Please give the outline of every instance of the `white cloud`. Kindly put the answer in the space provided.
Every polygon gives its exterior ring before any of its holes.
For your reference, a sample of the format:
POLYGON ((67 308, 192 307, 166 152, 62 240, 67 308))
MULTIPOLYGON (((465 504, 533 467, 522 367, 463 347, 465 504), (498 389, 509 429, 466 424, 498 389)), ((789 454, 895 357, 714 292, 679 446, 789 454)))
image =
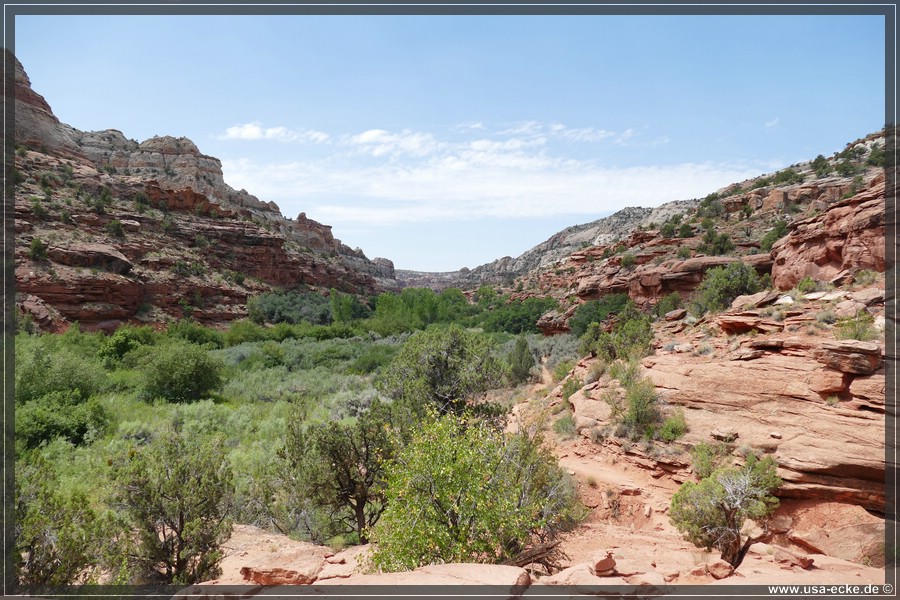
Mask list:
POLYGON ((288 217, 305 210, 325 223, 344 229, 362 230, 378 224, 455 221, 484 217, 550 217, 560 215, 584 215, 585 220, 628 206, 655 206, 668 201, 702 196, 730 184, 762 173, 761 164, 688 163, 613 168, 599 160, 596 152, 578 155, 568 141, 603 142, 648 148, 668 143, 668 137, 629 129, 613 132, 598 128, 570 128, 564 125, 530 122, 492 135, 487 129, 472 130, 468 140, 447 141, 425 132, 370 129, 357 134, 334 135, 321 158, 267 162, 260 158, 223 159, 223 170, 227 183, 238 189, 244 188, 264 201, 274 200, 288 217))
POLYGON ((274 140, 288 142, 300 142, 323 143, 329 140, 330 136, 326 133, 312 130, 291 130, 282 126, 264 128, 260 122, 253 122, 240 124, 227 128, 224 134, 217 136, 219 140, 274 140))
POLYGON ((774 127, 778 124, 780 119, 776 117, 776 118, 766 122, 765 125, 766 128, 770 128, 774 127))

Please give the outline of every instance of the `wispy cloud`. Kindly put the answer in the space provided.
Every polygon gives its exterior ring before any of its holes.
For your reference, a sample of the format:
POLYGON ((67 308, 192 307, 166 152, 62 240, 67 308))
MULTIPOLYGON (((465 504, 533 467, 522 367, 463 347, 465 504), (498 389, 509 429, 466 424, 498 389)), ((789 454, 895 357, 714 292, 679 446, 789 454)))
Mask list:
POLYGON ((221 140, 274 140, 288 142, 322 143, 328 141, 330 137, 327 133, 311 130, 291 130, 283 126, 269 127, 263 127, 260 122, 251 122, 233 126, 226 129, 224 134, 217 136, 221 140))
MULTIPOLYGON (((560 215, 596 215, 628 206, 655 206, 667 201, 702 196, 716 189, 759 173, 759 166, 704 163, 692 163, 616 168, 603 164, 592 151, 574 155, 571 142, 616 144, 641 140, 646 134, 630 128, 617 133, 598 128, 569 128, 564 125, 527 122, 492 133, 487 128, 470 131, 478 137, 449 141, 425 132, 372 129, 355 134, 331 135, 328 155, 316 160, 265 162, 257 158, 222 160, 226 181, 236 188, 244 188, 264 200, 275 200, 287 216, 304 210, 330 224, 352 229, 382 224, 513 216, 539 218, 560 215)), ((642 141, 648 148, 669 142, 663 134, 642 141)))
POLYGON ((780 119, 778 117, 766 122, 765 125, 766 128, 770 128, 774 127, 778 124, 780 119))

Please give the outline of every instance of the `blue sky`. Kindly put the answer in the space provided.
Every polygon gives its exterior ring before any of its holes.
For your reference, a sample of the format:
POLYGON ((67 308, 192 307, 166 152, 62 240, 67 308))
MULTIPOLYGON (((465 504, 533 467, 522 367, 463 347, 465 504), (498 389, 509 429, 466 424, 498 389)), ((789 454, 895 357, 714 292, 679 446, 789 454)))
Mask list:
POLYGON ((884 24, 877 16, 331 16, 17 16, 14 47, 37 92, 43 94, 60 120, 85 131, 113 128, 140 142, 154 135, 187 136, 205 153, 221 159, 226 183, 278 204, 287 218, 301 213, 334 227, 334 234, 350 246, 393 260, 398 268, 441 271, 475 266, 506 255, 515 256, 569 225, 590 221, 627 206, 654 206, 670 200, 701 197, 730 183, 842 149, 845 143, 882 128, 884 121, 884 24))

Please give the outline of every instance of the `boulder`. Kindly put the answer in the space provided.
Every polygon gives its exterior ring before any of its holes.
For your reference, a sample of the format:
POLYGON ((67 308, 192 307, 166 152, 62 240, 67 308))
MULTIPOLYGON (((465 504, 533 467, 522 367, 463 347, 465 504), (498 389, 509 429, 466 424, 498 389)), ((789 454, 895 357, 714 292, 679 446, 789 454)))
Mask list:
POLYGON ((716 580, 726 578, 732 575, 734 571, 734 567, 726 561, 721 559, 719 559, 705 565, 708 571, 716 580))
POLYGON ((776 548, 773 555, 775 562, 788 567, 788 568, 798 566, 803 569, 808 569, 812 568, 814 560, 808 556, 800 555, 783 548, 776 548))

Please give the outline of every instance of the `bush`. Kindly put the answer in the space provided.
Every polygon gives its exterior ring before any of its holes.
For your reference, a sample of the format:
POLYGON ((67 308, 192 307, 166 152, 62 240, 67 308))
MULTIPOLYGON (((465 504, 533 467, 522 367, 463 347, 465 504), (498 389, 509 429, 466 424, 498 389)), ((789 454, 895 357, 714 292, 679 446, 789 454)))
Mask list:
POLYGON ((227 346, 235 346, 244 343, 262 341, 270 339, 270 332, 264 327, 248 320, 241 319, 232 322, 223 337, 224 344, 227 346))
POLYGON ((775 242, 785 236, 788 232, 787 222, 783 220, 779 220, 775 224, 774 228, 765 234, 760 243, 760 250, 763 252, 770 252, 775 242))
POLYGON ((637 381, 628 387, 626 391, 626 411, 623 422, 633 430, 639 432, 645 431, 659 421, 658 396, 652 381, 645 378, 637 381))
POLYGON ((818 288, 818 284, 815 280, 808 276, 800 280, 796 286, 798 291, 804 294, 815 292, 818 288))
POLYGON ((29 248, 29 258, 34 261, 41 261, 47 259, 47 247, 41 239, 37 238, 33 238, 29 248))
POLYGON ((759 460, 750 453, 743 468, 721 468, 697 483, 685 482, 672 499, 670 513, 670 521, 689 541, 708 550, 715 548, 721 550, 721 558, 736 567, 741 562, 742 528, 747 519, 760 520, 772 513, 778 505, 778 499, 771 494, 783 483, 776 473, 776 463, 770 456, 759 460))
POLYGON ((568 375, 570 371, 575 367, 575 360, 565 360, 556 364, 552 372, 553 381, 556 382, 560 381, 568 375))
POLYGON ((871 314, 864 310, 859 310, 855 316, 840 319, 835 326, 835 337, 838 339, 851 339, 865 341, 876 339, 878 334, 873 325, 874 319, 871 314))
POLYGON ((658 432, 659 438, 664 441, 670 443, 683 436, 688 430, 683 410, 679 408, 675 413, 666 418, 658 432))
POLYGON ((580 337, 585 333, 590 323, 595 322, 599 323, 603 321, 611 314, 616 314, 624 308, 629 299, 628 295, 623 293, 605 295, 597 300, 590 300, 578 306, 568 323, 572 335, 580 337))
POLYGON ((404 571, 428 564, 458 562, 498 563, 515 556, 536 539, 552 539, 558 531, 577 517, 577 502, 573 487, 539 437, 503 434, 481 422, 447 415, 423 426, 399 455, 387 464, 387 509, 371 535, 375 544, 371 566, 382 571, 404 571))
POLYGON ((522 383, 528 381, 532 376, 532 371, 536 365, 536 361, 525 337, 520 335, 516 340, 514 348, 510 353, 507 360, 509 365, 511 381, 515 384, 522 383))
POLYGON ((667 222, 661 227, 660 232, 660 236, 667 238, 671 238, 675 237, 676 229, 675 223, 671 222, 667 222))
POLYGON ((115 219, 106 224, 105 229, 108 234, 112 236, 120 238, 124 237, 124 231, 122 223, 119 220, 115 219))
POLYGON ((831 171, 831 167, 827 159, 821 154, 820 154, 812 161, 811 165, 812 169, 816 172, 817 177, 824 177, 828 175, 831 171))
POLYGON ((697 247, 698 251, 708 255, 717 256, 726 254, 734 250, 735 246, 729 235, 725 233, 718 234, 712 229, 708 229, 704 235, 701 243, 697 247))
POLYGON ((186 402, 201 399, 221 386, 221 364, 210 356, 207 350, 185 342, 174 341, 157 346, 156 352, 145 357, 141 370, 144 380, 140 396, 147 400, 162 398, 170 402, 186 402))
POLYGON ((673 292, 660 299, 660 300, 654 307, 654 312, 659 318, 663 317, 668 313, 681 307, 683 302, 681 295, 677 292, 673 292))
POLYGON ((314 506, 325 510, 329 516, 330 535, 355 533, 361 543, 368 543, 368 534, 378 521, 385 508, 385 462, 392 458, 396 443, 389 429, 389 408, 376 402, 352 424, 333 423, 303 424, 302 414, 289 422, 285 455, 291 474, 290 489, 314 506))
POLYGON ((505 332, 515 335, 526 333, 541 333, 536 324, 542 314, 558 306, 557 302, 551 298, 533 298, 522 300, 515 300, 494 308, 483 314, 481 320, 482 326, 486 332, 505 332))
POLYGON ((570 411, 566 411, 566 413, 557 419, 553 424, 553 431, 559 435, 565 438, 573 436, 576 432, 575 424, 573 416, 570 411))
POLYGON ((161 578, 165 583, 188 584, 215 578, 220 572, 218 564, 222 556, 220 546, 232 532, 228 518, 233 494, 232 474, 223 439, 184 435, 177 432, 169 432, 143 447, 131 447, 115 459, 112 472, 113 488, 112 506, 130 519, 136 541, 125 535, 121 541, 121 555, 131 557, 138 572, 146 582, 161 578))
POLYGON ((626 269, 630 269, 634 267, 636 263, 636 258, 633 253, 627 252, 622 255, 620 261, 621 267, 626 269))
POLYGON ((691 249, 686 246, 680 246, 676 254, 679 259, 685 260, 691 257, 691 249))
POLYGON ((271 323, 295 323, 305 322, 316 325, 326 325, 332 323, 332 300, 314 292, 303 293, 292 291, 285 293, 267 293, 258 295, 248 299, 247 306, 250 319, 256 324, 271 323))
POLYGON ((176 322, 169 323, 167 327, 167 336, 173 339, 179 339, 200 346, 207 346, 215 348, 221 348, 224 344, 224 337, 222 333, 214 329, 202 326, 190 320, 183 319, 176 322))
POLYGON ((698 314, 722 310, 730 306, 732 301, 739 296, 758 292, 761 288, 760 279, 755 269, 742 261, 735 261, 724 267, 718 267, 708 270, 696 291, 694 297, 694 308, 698 314))
POLYGON ((562 399, 566 401, 576 392, 580 390, 583 386, 582 381, 574 377, 570 377, 564 384, 561 391, 562 399))
POLYGON ((100 520, 83 493, 64 491, 51 464, 38 454, 33 454, 28 462, 18 461, 15 467, 15 550, 14 555, 17 583, 24 586, 67 585, 91 582, 98 573, 99 543, 104 537, 100 520))
POLYGON ((463 412, 468 401, 489 389, 499 386, 503 375, 503 368, 499 361, 492 356, 490 339, 482 335, 466 331, 455 325, 445 328, 433 328, 414 334, 404 345, 376 382, 376 386, 381 392, 394 399, 407 401, 419 412, 429 406, 441 412, 463 412))
POLYGON ((57 392, 72 392, 81 402, 99 393, 108 385, 106 373, 97 362, 84 357, 77 349, 64 348, 57 347, 64 337, 45 335, 27 340, 21 335, 16 342, 15 396, 17 405, 57 392))
POLYGON ((653 336, 650 316, 641 313, 630 299, 619 312, 610 333, 605 332, 599 324, 592 323, 580 340, 581 344, 580 348, 583 353, 591 353, 608 361, 618 358, 625 358, 634 356, 641 357, 648 353, 653 336))
POLYGON ((125 354, 142 345, 153 345, 156 340, 156 334, 150 326, 132 327, 127 325, 118 328, 113 334, 106 339, 98 352, 98 356, 109 366, 113 366, 120 361, 125 354))
POLYGON ((109 422, 108 412, 94 399, 84 400, 78 392, 73 390, 53 392, 25 403, 16 410, 15 427, 17 445, 25 449, 31 449, 59 437, 77 445, 93 439, 102 434, 109 422))
POLYGON ((716 445, 712 445, 702 442, 694 446, 691 450, 693 469, 698 478, 702 479, 707 477, 720 466, 720 464, 727 455, 728 451, 726 446, 722 443, 716 445))
POLYGON ((688 238, 693 236, 694 234, 693 228, 687 223, 682 223, 679 229, 678 237, 683 238, 688 238))

